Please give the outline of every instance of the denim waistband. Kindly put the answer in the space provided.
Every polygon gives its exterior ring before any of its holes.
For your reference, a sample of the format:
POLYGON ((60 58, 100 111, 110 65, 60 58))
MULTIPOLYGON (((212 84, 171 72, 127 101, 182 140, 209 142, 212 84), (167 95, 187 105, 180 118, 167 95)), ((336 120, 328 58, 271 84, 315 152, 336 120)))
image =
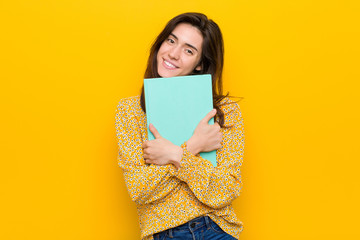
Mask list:
POLYGON ((191 220, 190 221, 186 223, 170 229, 164 231, 164 232, 168 232, 169 237, 171 238, 173 234, 173 232, 178 231, 191 231, 191 232, 197 229, 205 226, 208 228, 210 228, 210 221, 213 221, 207 216, 202 216, 191 220))

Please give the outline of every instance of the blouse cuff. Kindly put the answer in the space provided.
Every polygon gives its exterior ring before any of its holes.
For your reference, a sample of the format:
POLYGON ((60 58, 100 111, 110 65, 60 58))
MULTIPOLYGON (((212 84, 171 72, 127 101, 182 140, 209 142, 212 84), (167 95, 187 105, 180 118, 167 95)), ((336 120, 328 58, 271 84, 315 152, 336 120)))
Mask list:
POLYGON ((181 146, 183 150, 183 156, 181 162, 180 167, 176 170, 175 175, 177 177, 181 180, 186 182, 188 180, 193 178, 196 173, 196 172, 200 172, 205 173, 205 172, 210 173, 212 172, 214 168, 211 162, 201 157, 200 158, 200 154, 194 155, 189 151, 187 149, 187 145, 185 141, 181 146))

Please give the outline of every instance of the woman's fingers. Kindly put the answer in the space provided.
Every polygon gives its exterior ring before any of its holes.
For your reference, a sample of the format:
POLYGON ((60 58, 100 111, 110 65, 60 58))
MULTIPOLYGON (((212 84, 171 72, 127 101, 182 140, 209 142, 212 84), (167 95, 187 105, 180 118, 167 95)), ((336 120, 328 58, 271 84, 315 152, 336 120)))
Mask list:
POLYGON ((154 125, 150 123, 149 126, 149 128, 151 132, 154 136, 156 139, 161 138, 161 136, 157 130, 154 126, 154 125))
POLYGON ((213 124, 216 129, 220 131, 221 128, 218 122, 216 122, 213 124))
POLYGON ((218 122, 214 122, 214 124, 209 124, 210 119, 216 115, 216 109, 211 110, 199 123, 196 128, 192 137, 188 141, 188 147, 192 150, 189 152, 195 153, 202 152, 206 152, 214 150, 221 148, 222 136, 221 132, 221 128, 218 122))
POLYGON ((152 158, 150 154, 144 154, 143 156, 146 163, 152 163, 153 158, 152 158))
POLYGON ((210 120, 212 118, 216 115, 216 109, 214 109, 208 113, 201 121, 202 123, 206 123, 207 124, 210 120))

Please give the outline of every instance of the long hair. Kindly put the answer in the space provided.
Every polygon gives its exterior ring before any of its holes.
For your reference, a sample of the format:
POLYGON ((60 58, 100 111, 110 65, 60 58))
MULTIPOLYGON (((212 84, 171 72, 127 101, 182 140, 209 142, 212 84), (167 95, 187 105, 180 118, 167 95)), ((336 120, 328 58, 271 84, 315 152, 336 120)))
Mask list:
MULTIPOLYGON (((198 71, 194 69, 191 75, 202 74, 211 74, 212 80, 213 106, 217 111, 215 119, 221 127, 224 127, 224 115, 220 108, 220 102, 229 94, 223 95, 222 82, 222 75, 224 60, 224 47, 222 35, 220 29, 216 23, 210 19, 209 20, 205 14, 191 12, 178 15, 170 20, 162 31, 158 36, 151 47, 144 78, 157 78, 161 77, 157 71, 157 55, 161 45, 169 36, 179 23, 187 23, 197 28, 201 33, 203 38, 202 49, 202 54, 200 60, 201 70, 198 71)), ((144 87, 142 87, 140 101, 142 110, 146 113, 144 91, 144 87)))

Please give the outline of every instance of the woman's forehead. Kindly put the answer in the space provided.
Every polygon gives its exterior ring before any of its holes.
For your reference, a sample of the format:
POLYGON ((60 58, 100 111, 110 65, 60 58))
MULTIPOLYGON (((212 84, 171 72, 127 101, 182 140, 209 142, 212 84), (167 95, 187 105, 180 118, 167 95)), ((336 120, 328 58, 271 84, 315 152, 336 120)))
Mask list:
POLYGON ((198 28, 187 23, 181 23, 176 26, 172 32, 172 36, 173 35, 181 42, 185 44, 189 44, 195 46, 196 48, 200 48, 202 44, 203 38, 201 33, 199 29, 198 28))

